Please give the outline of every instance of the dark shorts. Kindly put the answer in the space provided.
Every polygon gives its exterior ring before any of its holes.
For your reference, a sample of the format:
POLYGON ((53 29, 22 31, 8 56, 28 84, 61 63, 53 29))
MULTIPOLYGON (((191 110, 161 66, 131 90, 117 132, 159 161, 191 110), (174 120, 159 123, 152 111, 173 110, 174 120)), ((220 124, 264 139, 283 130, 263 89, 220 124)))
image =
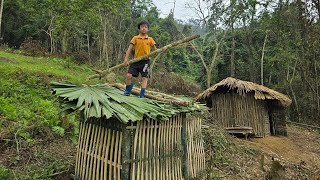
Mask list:
POLYGON ((143 60, 138 62, 137 62, 130 65, 128 72, 128 73, 132 74, 133 77, 138 77, 140 72, 142 78, 143 77, 149 78, 150 64, 150 60, 143 60))

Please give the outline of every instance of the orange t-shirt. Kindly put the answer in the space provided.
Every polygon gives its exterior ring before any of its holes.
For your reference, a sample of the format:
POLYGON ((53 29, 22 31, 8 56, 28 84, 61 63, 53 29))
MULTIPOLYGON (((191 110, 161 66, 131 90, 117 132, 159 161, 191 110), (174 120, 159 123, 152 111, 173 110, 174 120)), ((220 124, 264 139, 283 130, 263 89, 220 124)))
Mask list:
POLYGON ((152 48, 156 43, 153 39, 152 37, 147 37, 149 36, 143 37, 142 37, 139 35, 135 36, 134 36, 130 42, 132 44, 135 46, 135 53, 134 58, 137 58, 145 55, 150 54, 151 50, 151 46, 152 48))

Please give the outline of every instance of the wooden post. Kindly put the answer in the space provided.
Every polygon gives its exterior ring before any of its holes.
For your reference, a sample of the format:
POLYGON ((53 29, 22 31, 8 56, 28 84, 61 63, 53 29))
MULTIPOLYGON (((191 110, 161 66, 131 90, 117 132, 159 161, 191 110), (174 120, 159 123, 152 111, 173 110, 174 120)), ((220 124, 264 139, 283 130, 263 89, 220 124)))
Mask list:
POLYGON ((122 154, 122 158, 121 165, 122 163, 121 176, 121 180, 129 180, 130 178, 130 164, 131 156, 130 158, 131 152, 131 143, 130 130, 126 129, 127 124, 123 124, 122 129, 122 135, 123 137, 121 147, 122 154))
POLYGON ((181 115, 182 119, 182 123, 181 140, 183 153, 182 158, 182 175, 184 178, 184 180, 189 180, 189 173, 188 154, 188 140, 187 129, 187 125, 186 114, 184 113, 181 115))

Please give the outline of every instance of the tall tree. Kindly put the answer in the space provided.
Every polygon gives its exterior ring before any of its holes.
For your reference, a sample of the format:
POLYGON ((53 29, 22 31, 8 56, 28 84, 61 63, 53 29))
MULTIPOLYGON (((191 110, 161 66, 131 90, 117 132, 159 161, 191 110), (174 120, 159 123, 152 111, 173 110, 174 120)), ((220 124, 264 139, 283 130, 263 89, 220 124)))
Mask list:
POLYGON ((0 11, 0 39, 1 37, 1 32, 2 18, 3 10, 4 0, 1 0, 0 11))

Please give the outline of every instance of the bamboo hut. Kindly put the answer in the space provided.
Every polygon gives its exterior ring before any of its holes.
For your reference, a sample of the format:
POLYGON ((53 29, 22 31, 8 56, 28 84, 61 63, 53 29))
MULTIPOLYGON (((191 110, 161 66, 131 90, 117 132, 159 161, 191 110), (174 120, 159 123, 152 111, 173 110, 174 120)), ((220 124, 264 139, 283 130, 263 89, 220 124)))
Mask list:
POLYGON ((75 179, 102 179, 106 180, 127 179, 137 180, 144 179, 180 179, 199 178, 205 169, 205 154, 201 137, 197 134, 201 133, 201 123, 200 119, 194 118, 189 114, 193 112, 204 110, 205 107, 197 104, 187 103, 180 99, 172 97, 169 101, 162 92, 158 99, 167 99, 167 101, 162 101, 132 96, 125 97, 121 95, 121 91, 108 85, 84 86, 79 86, 57 83, 53 83, 53 90, 61 100, 61 104, 64 110, 70 111, 80 110, 80 128, 75 167, 75 179))
POLYGON ((210 109, 214 121, 232 132, 232 131, 243 132, 248 131, 250 128, 256 137, 265 137, 271 135, 287 135, 285 119, 284 108, 289 106, 292 101, 288 96, 266 87, 252 82, 244 81, 230 77, 228 77, 204 91, 196 97, 196 101, 205 102, 210 109))

